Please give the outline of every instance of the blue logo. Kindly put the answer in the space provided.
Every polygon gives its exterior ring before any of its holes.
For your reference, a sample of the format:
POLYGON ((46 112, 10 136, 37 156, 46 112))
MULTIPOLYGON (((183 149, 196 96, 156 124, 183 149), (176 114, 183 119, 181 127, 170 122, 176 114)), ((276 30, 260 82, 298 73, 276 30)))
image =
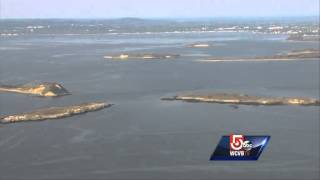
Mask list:
POLYGON ((230 136, 222 136, 215 150, 212 155, 211 154, 210 160, 258 160, 259 157, 266 146, 270 138, 270 136, 253 136, 239 135, 235 135, 231 134, 230 136))

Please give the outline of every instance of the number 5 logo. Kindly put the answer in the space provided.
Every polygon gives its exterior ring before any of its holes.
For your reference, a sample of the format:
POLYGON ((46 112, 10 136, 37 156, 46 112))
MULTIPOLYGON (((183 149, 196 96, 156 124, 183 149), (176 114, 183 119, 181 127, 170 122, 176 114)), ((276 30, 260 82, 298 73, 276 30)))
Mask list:
POLYGON ((235 135, 231 134, 230 137, 230 150, 233 150, 237 151, 242 149, 242 147, 244 140, 244 136, 242 135, 235 135))

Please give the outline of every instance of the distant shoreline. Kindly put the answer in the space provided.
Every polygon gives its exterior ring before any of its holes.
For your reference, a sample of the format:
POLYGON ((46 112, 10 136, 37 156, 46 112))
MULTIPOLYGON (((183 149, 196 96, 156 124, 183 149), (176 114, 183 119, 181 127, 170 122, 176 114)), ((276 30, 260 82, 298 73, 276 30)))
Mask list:
POLYGON ((239 57, 241 58, 233 57, 213 57, 208 59, 200 60, 196 60, 194 61, 201 62, 255 62, 274 61, 305 61, 316 60, 320 60, 320 50, 316 49, 304 49, 302 50, 293 50, 289 52, 267 56, 247 57, 239 57))
POLYGON ((280 58, 274 59, 262 59, 256 58, 254 59, 228 59, 230 60, 226 59, 213 59, 197 60, 193 60, 196 62, 260 62, 277 61, 320 61, 320 59, 319 58, 315 58, 299 59, 295 58, 287 59, 278 59, 280 58))

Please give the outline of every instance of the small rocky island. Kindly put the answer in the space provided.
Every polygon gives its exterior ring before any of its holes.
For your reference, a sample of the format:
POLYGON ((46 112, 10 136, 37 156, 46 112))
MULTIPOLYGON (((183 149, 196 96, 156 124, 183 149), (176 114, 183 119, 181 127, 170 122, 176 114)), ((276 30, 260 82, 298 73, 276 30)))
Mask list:
POLYGON ((44 83, 33 84, 19 85, 0 85, 0 92, 10 92, 26 94, 37 96, 48 97, 55 97, 59 96, 68 95, 70 94, 61 84, 48 82, 44 82, 44 83))
POLYGON ((68 106, 62 107, 52 107, 40 109, 30 112, 12 115, 7 116, 3 117, 0 118, 0 123, 11 123, 29 121, 37 121, 49 119, 55 119, 73 116, 74 115, 82 114, 88 112, 100 110, 107 107, 109 107, 113 104, 109 104, 101 102, 94 102, 90 103, 85 103, 77 105, 68 106))
POLYGON ((226 57, 212 57, 206 60, 197 60, 195 61, 206 62, 232 62, 251 61, 257 61, 255 62, 264 61, 286 61, 305 60, 310 60, 315 59, 319 60, 320 58, 320 50, 318 49, 313 49, 309 48, 311 49, 295 50, 279 54, 267 56, 246 57, 234 57, 230 58, 226 57))
POLYGON ((195 44, 191 44, 190 47, 195 48, 206 48, 210 47, 210 45, 205 43, 199 43, 195 44))
POLYGON ((123 54, 112 56, 104 56, 105 59, 121 60, 140 59, 146 60, 159 59, 174 59, 179 57, 181 55, 177 54, 160 54, 150 53, 146 53, 144 54, 123 54))
POLYGON ((244 94, 226 93, 210 93, 208 94, 199 94, 179 95, 168 98, 162 98, 162 100, 179 100, 189 102, 200 102, 213 103, 228 104, 259 105, 291 105, 314 106, 319 106, 320 104, 320 100, 310 98, 296 97, 264 97, 248 95, 244 94))

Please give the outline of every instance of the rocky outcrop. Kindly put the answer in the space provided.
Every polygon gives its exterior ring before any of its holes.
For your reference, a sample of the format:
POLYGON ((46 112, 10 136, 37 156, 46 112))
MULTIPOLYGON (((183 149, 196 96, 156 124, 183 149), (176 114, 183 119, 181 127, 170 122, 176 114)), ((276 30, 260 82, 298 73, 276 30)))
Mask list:
POLYGON ((181 55, 175 54, 159 54, 151 53, 148 53, 144 54, 123 54, 112 56, 104 56, 105 59, 123 60, 136 59, 142 59, 146 60, 153 59, 172 59, 177 58, 181 55))
POLYGON ((100 110, 104 108, 112 106, 109 104, 101 102, 93 102, 91 103, 85 103, 77 105, 68 106, 62 107, 52 107, 41 109, 40 109, 30 112, 18 114, 6 116, 0 118, 0 123, 12 123, 16 122, 33 121, 37 121, 49 119, 55 119, 69 117, 75 115, 82 114, 88 112, 100 110))
POLYGON ((179 95, 169 98, 162 98, 162 100, 180 100, 188 102, 202 102, 211 103, 232 104, 255 105, 291 105, 314 106, 319 106, 320 104, 320 100, 310 98, 296 97, 265 97, 253 96, 244 94, 224 93, 212 93, 208 94, 197 94, 183 95, 179 95))
POLYGON ((66 95, 70 94, 61 84, 55 83, 46 82, 42 83, 30 85, 0 85, 0 92, 12 92, 26 94, 38 96, 49 97, 54 97, 66 95))

